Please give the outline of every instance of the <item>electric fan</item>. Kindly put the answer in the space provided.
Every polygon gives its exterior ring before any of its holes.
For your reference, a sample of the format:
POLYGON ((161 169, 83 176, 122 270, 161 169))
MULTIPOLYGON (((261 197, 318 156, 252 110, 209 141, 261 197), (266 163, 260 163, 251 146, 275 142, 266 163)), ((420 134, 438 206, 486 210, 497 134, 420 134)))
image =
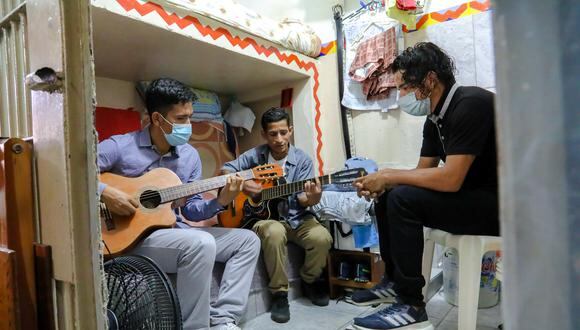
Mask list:
POLYGON ((105 262, 105 278, 109 294, 109 299, 107 307, 107 314, 109 322, 109 329, 113 330, 154 329, 182 330, 182 324, 180 308, 176 294, 168 278, 151 259, 141 256, 132 255, 118 257, 105 262))

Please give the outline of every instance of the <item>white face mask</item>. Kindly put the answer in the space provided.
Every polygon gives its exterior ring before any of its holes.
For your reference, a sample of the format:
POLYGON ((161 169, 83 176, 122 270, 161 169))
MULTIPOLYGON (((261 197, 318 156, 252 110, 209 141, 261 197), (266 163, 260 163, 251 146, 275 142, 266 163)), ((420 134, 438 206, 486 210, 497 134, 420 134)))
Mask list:
POLYGON ((400 97, 398 103, 401 110, 411 115, 416 116, 424 116, 429 114, 431 110, 430 109, 430 98, 428 97, 424 99, 420 100, 416 99, 415 92, 410 92, 404 96, 400 97))

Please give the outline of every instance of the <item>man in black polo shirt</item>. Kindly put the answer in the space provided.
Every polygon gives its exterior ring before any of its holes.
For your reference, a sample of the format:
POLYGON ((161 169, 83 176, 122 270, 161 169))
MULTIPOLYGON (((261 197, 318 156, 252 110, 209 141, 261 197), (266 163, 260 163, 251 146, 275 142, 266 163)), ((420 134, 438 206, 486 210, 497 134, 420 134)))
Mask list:
POLYGON ((361 195, 377 199, 375 210, 377 215, 381 254, 386 266, 386 273, 381 283, 372 289, 355 292, 352 297, 354 304, 367 305, 384 302, 393 304, 364 318, 355 318, 354 327, 360 329, 434 329, 427 319, 421 290, 425 283, 421 270, 423 247, 423 226, 440 229, 455 234, 488 235, 499 235, 496 146, 494 120, 494 94, 478 87, 463 87, 457 85, 454 75, 454 64, 447 54, 434 44, 429 42, 418 44, 404 51, 387 69, 394 74, 400 97, 399 105, 402 110, 412 115, 420 116, 427 115, 423 130, 423 140, 419 162, 416 169, 408 170, 385 169, 354 181, 361 195))

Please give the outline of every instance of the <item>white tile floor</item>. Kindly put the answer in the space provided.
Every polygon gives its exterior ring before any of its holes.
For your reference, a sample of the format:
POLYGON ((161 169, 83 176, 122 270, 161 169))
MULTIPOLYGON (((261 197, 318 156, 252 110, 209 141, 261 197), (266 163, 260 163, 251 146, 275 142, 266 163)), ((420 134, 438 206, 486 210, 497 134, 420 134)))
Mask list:
MULTIPOLYGON (((328 307, 320 307, 312 305, 306 298, 300 298, 290 303, 291 320, 287 323, 283 324, 279 324, 271 321, 269 312, 262 315, 241 325, 242 329, 249 330, 283 329, 318 330, 343 330, 352 329, 351 324, 353 318, 362 315, 368 315, 375 309, 371 307, 358 307, 342 301, 338 303, 332 299, 328 307)), ((458 329, 457 320, 457 308, 446 302, 443 296, 443 292, 439 291, 427 304, 427 311, 430 320, 437 330, 454 330, 458 329)), ((478 317, 477 330, 489 330, 496 329, 501 322, 501 312, 499 304, 492 308, 478 310, 478 317)))

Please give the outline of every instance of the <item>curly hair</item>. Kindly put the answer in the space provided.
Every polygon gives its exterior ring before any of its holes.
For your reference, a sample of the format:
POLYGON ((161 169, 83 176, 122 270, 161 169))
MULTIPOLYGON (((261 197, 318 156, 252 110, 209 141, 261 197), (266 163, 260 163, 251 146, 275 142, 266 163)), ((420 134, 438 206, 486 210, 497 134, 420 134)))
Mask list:
POLYGON ((146 108, 150 117, 154 112, 158 112, 165 116, 166 116, 172 105, 190 103, 188 102, 194 103, 198 98, 196 94, 189 87, 177 80, 169 78, 160 78, 151 82, 148 87, 145 94, 145 98, 146 108))
POLYGON ((439 81, 441 81, 447 87, 452 86, 456 81, 454 76, 455 66, 452 59, 438 46, 430 42, 421 42, 404 50, 402 54, 398 55, 392 63, 386 68, 391 74, 401 70, 403 81, 411 87, 417 88, 426 95, 424 82, 427 75, 430 71, 435 72, 439 81))

